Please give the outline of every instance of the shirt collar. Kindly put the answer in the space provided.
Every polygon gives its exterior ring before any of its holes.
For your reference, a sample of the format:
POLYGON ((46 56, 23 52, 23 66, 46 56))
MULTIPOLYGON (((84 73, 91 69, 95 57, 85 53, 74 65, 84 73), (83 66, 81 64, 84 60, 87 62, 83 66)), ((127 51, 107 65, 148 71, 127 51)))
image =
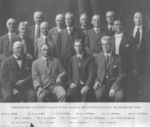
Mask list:
POLYGON ((42 56, 42 58, 45 62, 48 58, 47 58, 42 56))
MULTIPOLYGON (((18 55, 17 57, 14 53, 13 55, 15 58, 16 60, 18 57, 18 55)), ((21 58, 22 58, 22 57, 21 56, 21 58)))
POLYGON ((41 36, 45 39, 47 36, 41 34, 41 36))
POLYGON ((62 29, 58 27, 57 28, 58 32, 61 32, 62 29))
POLYGON ((81 54, 77 54, 77 57, 80 57, 82 59, 84 52, 81 54))
POLYGON ((139 29, 137 28, 142 29, 143 28, 142 24, 141 26, 135 26, 135 30, 139 29))
POLYGON ((94 30, 97 31, 99 30, 100 32, 100 27, 98 28, 94 27, 94 30))
POLYGON ((113 25, 108 24, 108 29, 112 28, 113 30, 113 25))
POLYGON ((115 37, 122 37, 123 36, 123 32, 119 34, 118 35, 116 32, 115 37))
POLYGON ((73 26, 71 27, 67 27, 67 30, 73 30, 73 26))
POLYGON ((105 57, 108 55, 110 57, 112 53, 113 52, 108 53, 104 52, 105 57))
POLYGON ((8 32, 8 36, 15 36, 15 33, 12 33, 8 32))

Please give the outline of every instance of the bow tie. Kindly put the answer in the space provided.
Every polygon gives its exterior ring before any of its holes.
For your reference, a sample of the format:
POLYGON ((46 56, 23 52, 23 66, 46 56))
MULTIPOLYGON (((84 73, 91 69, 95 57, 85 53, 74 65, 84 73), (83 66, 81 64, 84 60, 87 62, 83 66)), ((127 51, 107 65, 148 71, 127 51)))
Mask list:
POLYGON ((115 35, 116 38, 120 38, 124 35, 115 35))
POLYGON ((17 57, 16 59, 17 61, 22 60, 24 59, 21 57, 17 57))

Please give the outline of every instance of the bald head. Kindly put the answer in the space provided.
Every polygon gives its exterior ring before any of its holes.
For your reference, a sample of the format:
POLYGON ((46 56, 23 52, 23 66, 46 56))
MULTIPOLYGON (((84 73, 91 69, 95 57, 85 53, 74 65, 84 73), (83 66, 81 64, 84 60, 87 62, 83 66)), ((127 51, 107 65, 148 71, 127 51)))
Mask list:
POLYGON ((56 15, 56 20, 55 18, 56 26, 61 29, 64 27, 64 15, 63 14, 60 14, 56 15))
POLYGON ((113 11, 108 11, 106 14, 106 20, 108 24, 113 25, 115 18, 115 12, 113 11))
POLYGON ((40 25, 41 34, 45 36, 47 36, 49 31, 50 27, 48 23, 49 22, 42 22, 40 25))
POLYGON ((13 51, 15 55, 19 57, 22 56, 24 51, 23 52, 24 45, 21 43, 23 42, 17 41, 13 44, 13 51))
POLYGON ((134 15, 134 19, 133 20, 136 26, 142 26, 143 24, 143 16, 141 12, 136 12, 134 15))
POLYGON ((7 20, 6 25, 7 28, 10 33, 14 33, 16 31, 17 23, 15 19, 11 18, 7 20))
POLYGON ((40 24, 43 20, 43 13, 41 11, 37 11, 35 12, 34 13, 34 20, 35 24, 40 25, 40 24))

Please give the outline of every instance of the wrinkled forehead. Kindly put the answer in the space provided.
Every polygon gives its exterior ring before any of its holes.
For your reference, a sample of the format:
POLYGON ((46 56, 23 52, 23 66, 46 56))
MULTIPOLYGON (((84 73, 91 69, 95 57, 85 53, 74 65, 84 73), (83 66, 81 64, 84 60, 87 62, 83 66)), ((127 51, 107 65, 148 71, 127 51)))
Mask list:
POLYGON ((56 20, 63 20, 64 18, 64 16, 62 15, 57 15, 56 18, 56 20))
POLYGON ((101 16, 100 18, 100 15, 94 15, 92 18, 92 20, 96 20, 94 19, 100 20, 101 16))
POLYGON ((108 11, 106 14, 106 16, 110 16, 114 17, 115 13, 112 11, 108 11))
POLYGON ((42 18, 43 15, 41 14, 43 13, 37 12, 35 13, 34 14, 34 18, 36 18, 37 17, 42 18))
POLYGON ((143 17, 142 13, 138 12, 134 14, 134 17, 138 17, 143 18, 143 17))

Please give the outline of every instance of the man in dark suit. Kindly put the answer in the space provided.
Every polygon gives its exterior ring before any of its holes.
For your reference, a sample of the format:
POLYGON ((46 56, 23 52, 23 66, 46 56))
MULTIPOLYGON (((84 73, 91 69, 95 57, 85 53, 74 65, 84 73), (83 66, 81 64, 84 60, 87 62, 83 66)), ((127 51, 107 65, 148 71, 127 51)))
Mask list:
POLYGON ((62 14, 58 14, 56 17, 55 21, 56 23, 56 27, 52 28, 49 32, 50 39, 51 38, 53 38, 55 42, 57 57, 61 56, 60 55, 60 50, 61 46, 60 37, 60 33, 62 30, 63 28, 64 30, 64 15, 62 14))
POLYGON ((138 94, 138 101, 143 101, 143 92, 144 84, 145 80, 144 82, 144 77, 146 70, 146 61, 148 57, 147 58, 148 54, 149 53, 147 53, 149 49, 147 48, 148 46, 147 42, 147 38, 149 38, 149 35, 147 35, 148 29, 143 26, 143 16, 141 12, 136 12, 134 15, 133 22, 134 20, 134 25, 135 25, 132 31, 131 35, 133 35, 135 39, 138 53, 138 61, 139 65, 137 78, 138 94))
POLYGON ((28 58, 33 59, 34 57, 34 52, 33 41, 29 38, 27 37, 28 27, 28 22, 24 21, 19 23, 19 29, 18 27, 19 33, 19 34, 13 37, 12 40, 12 44, 11 45, 13 45, 13 43, 17 41, 21 41, 23 43, 24 47, 24 56, 25 54, 28 58))
POLYGON ((1 37, 0 38, 0 62, 6 57, 10 56, 12 48, 10 45, 12 40, 12 37, 16 35, 17 28, 16 30, 17 26, 17 24, 15 19, 10 18, 10 19, 7 20, 6 24, 7 30, 8 28, 8 33, 1 37))
POLYGON ((86 32, 90 29, 91 29, 89 22, 89 18, 87 14, 86 13, 82 13, 80 16, 80 21, 81 29, 83 32, 85 36, 86 34, 86 32))
POLYGON ((93 26, 93 28, 87 31, 87 33, 85 37, 85 48, 86 52, 94 56, 95 55, 99 53, 102 49, 101 42, 101 38, 104 34, 105 36, 105 31, 102 27, 101 29, 101 19, 100 15, 93 15, 92 20, 92 22, 91 22, 93 26))
POLYGON ((107 35, 112 36, 115 34, 114 25, 114 21, 116 17, 116 15, 114 11, 108 11, 106 14, 106 19, 107 23, 106 32, 107 35))
POLYGON ((102 51, 97 55, 95 57, 96 68, 97 72, 97 76, 94 87, 96 95, 97 102, 105 102, 114 101, 118 102, 123 101, 124 94, 123 87, 123 83, 125 74, 123 72, 121 60, 120 56, 119 56, 112 52, 112 47, 113 43, 112 42, 111 37, 107 36, 103 36, 101 40, 102 44, 103 51, 102 51))
POLYGON ((74 47, 76 51, 76 55, 70 58, 68 69, 68 77, 69 81, 68 83, 69 87, 67 93, 67 95, 68 101, 75 102, 94 102, 95 100, 95 94, 93 88, 94 83, 96 74, 95 72, 96 72, 95 68, 94 59, 92 55, 87 54, 84 50, 84 46, 83 41, 82 39, 77 39, 79 40, 75 40, 74 45, 74 47))
POLYGON ((49 56, 56 57, 56 47, 54 39, 50 36, 48 36, 48 34, 50 27, 48 23, 49 22, 42 22, 40 25, 41 37, 35 40, 34 45, 34 54, 36 58, 40 58, 41 56, 40 49, 41 51, 41 45, 45 43, 49 44, 51 49, 50 48, 49 56))
POLYGON ((123 27, 122 21, 119 19, 118 19, 114 21, 115 34, 114 38, 114 42, 113 51, 117 54, 121 56, 123 64, 123 67, 125 71, 126 75, 124 87, 125 87, 125 101, 135 101, 136 97, 137 97, 136 95, 137 91, 137 87, 135 83, 135 78, 138 73, 138 63, 137 54, 137 50, 134 38, 130 35, 124 32, 123 27))
POLYGON ((24 52, 24 45, 19 41, 18 41, 13 44, 13 55, 3 60, 1 67, 0 79, 1 79, 2 86, 1 93, 2 91, 3 101, 6 102, 17 102, 21 101, 26 102, 34 102, 36 98, 36 96, 34 91, 32 88, 31 71, 31 67, 32 61, 24 56, 23 54, 24 52))
POLYGON ((43 13, 39 11, 35 11, 37 12, 34 12, 34 18, 33 16, 35 24, 36 25, 34 25, 30 27, 29 28, 28 36, 31 40, 32 38, 32 42, 33 41, 40 37, 40 25, 43 20, 43 13))
POLYGON ((66 29, 63 29, 60 33, 61 45, 60 56, 60 60, 63 65, 65 68, 66 69, 67 69, 69 60, 69 58, 75 54, 74 45, 74 43, 75 39, 79 38, 83 39, 81 38, 84 38, 84 34, 83 34, 82 30, 79 29, 75 27, 74 27, 73 23, 74 25, 74 15, 72 13, 68 12, 65 15, 65 19, 66 29))
POLYGON ((65 74, 66 76, 66 73, 64 69, 57 58, 51 57, 49 55, 50 46, 47 44, 45 43, 41 45, 41 57, 33 62, 32 69, 32 74, 33 84, 35 89, 37 93, 38 102, 45 102, 50 101, 51 95, 53 95, 57 97, 57 101, 59 102, 63 102, 65 101, 65 97, 66 93, 62 85, 62 79, 65 74))

